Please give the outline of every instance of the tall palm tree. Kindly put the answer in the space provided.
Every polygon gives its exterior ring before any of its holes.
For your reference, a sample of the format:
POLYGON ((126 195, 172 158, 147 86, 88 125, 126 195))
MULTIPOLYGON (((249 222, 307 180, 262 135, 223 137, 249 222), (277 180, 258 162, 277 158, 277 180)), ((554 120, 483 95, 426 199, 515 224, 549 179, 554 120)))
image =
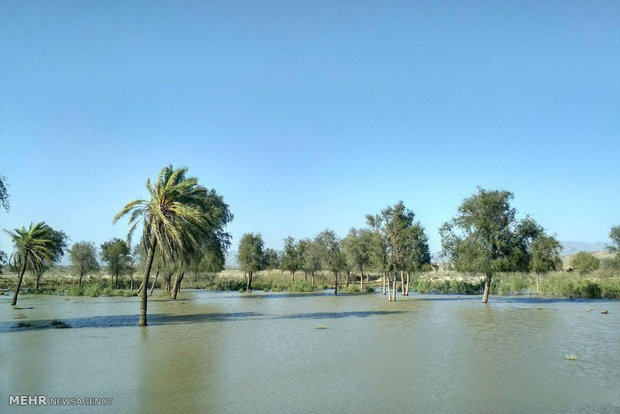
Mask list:
POLYGON ((129 215, 130 228, 128 234, 129 241, 138 224, 143 223, 141 242, 146 253, 146 263, 143 283, 144 287, 140 292, 141 300, 139 326, 147 326, 147 288, 151 269, 157 248, 164 259, 171 262, 184 262, 188 258, 200 252, 202 244, 213 234, 213 229, 218 224, 213 222, 211 211, 207 209, 208 193, 207 189, 199 185, 196 177, 186 177, 187 168, 174 169, 171 165, 162 169, 153 185, 148 178, 146 184, 150 198, 131 201, 114 217, 114 223, 124 216, 129 215))
POLYGON ((34 271, 42 271, 46 263, 55 261, 55 243, 52 237, 52 229, 43 222, 40 222, 34 225, 31 223, 28 229, 24 227, 12 231, 4 230, 11 236, 15 250, 11 257, 14 263, 19 265, 20 269, 18 279, 18 283, 10 305, 16 306, 18 295, 23 281, 23 277, 27 267, 34 271))

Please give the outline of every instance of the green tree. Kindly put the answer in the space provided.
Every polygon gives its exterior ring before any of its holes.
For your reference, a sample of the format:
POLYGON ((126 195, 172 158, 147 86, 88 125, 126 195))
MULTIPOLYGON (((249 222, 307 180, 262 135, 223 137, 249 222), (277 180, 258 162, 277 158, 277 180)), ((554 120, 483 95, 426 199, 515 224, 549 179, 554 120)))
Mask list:
POLYGON ((68 236, 62 231, 53 230, 50 226, 48 238, 52 241, 52 246, 53 260, 44 260, 40 266, 32 266, 32 263, 29 263, 28 268, 35 277, 35 289, 39 289, 41 281, 42 275, 48 270, 61 260, 68 245, 68 236))
POLYGON ((265 264, 265 268, 269 270, 274 270, 279 268, 280 266, 280 260, 279 255, 277 251, 271 248, 266 248, 264 251, 265 264))
POLYGON ((116 290, 118 288, 118 279, 119 275, 127 270, 129 263, 128 258, 130 254, 130 248, 128 243, 120 239, 116 238, 102 244, 101 247, 102 256, 102 261, 108 264, 108 269, 110 273, 111 277, 115 277, 114 285, 116 290))
POLYGON ((83 276, 91 272, 93 272, 99 269, 99 265, 96 256, 96 249, 93 243, 82 241, 83 242, 76 243, 70 248, 69 253, 70 261, 79 275, 79 287, 82 287, 83 276))
POLYGON ((405 296, 409 295, 410 278, 412 272, 418 272, 423 270, 425 266, 429 266, 431 262, 430 250, 428 244, 428 238, 425 233, 424 229, 418 221, 408 228, 406 237, 408 246, 405 250, 405 256, 404 265, 407 276, 405 287, 405 296))
POLYGON ((346 262, 344 255, 341 248, 341 242, 333 231, 329 230, 325 230, 318 234, 315 239, 315 243, 320 246, 322 267, 330 271, 334 274, 335 283, 334 294, 337 295, 338 291, 338 273, 345 268, 346 262))
POLYGON ((414 214, 411 210, 407 209, 401 200, 393 206, 389 206, 376 215, 367 215, 367 224, 375 231, 379 238, 375 245, 376 253, 380 252, 383 256, 385 272, 388 278, 388 301, 396 301, 396 285, 397 274, 400 274, 401 284, 401 291, 404 296, 407 292, 407 288, 404 277, 404 273, 407 268, 407 259, 412 257, 411 250, 413 249, 415 218, 414 214), (392 288, 390 293, 390 283, 392 288))
POLYGON ((322 249, 320 244, 314 241, 308 239, 304 239, 305 246, 304 251, 304 271, 311 274, 311 285, 314 290, 315 282, 316 272, 320 271, 322 267, 322 249))
POLYGON ((48 225, 43 222, 35 224, 30 224, 29 228, 23 227, 12 231, 5 230, 10 236, 14 245, 14 251, 11 257, 14 263, 19 270, 17 286, 11 303, 14 307, 17 303, 18 295, 23 281, 23 277, 27 268, 34 270, 44 267, 48 263, 59 261, 62 255, 59 256, 60 249, 55 244, 53 230, 48 225))
POLYGON ((155 183, 147 179, 146 185, 150 198, 131 201, 115 216, 114 223, 128 214, 130 227, 128 234, 129 241, 138 224, 143 223, 141 243, 146 254, 146 261, 144 273, 143 288, 140 293, 141 300, 139 326, 147 326, 147 288, 156 250, 159 250, 162 256, 167 262, 182 261, 186 258, 194 256, 201 252, 206 240, 230 237, 224 230, 225 226, 233 217, 223 199, 213 190, 209 190, 198 184, 198 178, 187 177, 187 168, 174 169, 171 165, 162 169, 155 183))
POLYGON ((541 233, 531 243, 531 263, 530 270, 536 274, 536 284, 537 294, 539 291, 539 287, 540 277, 550 271, 559 270, 562 266, 561 253, 562 247, 558 240, 554 237, 541 233))
POLYGON ((261 235, 253 233, 245 233, 242 237, 239 243, 238 252, 238 261, 242 270, 248 274, 246 289, 248 292, 252 290, 252 278, 254 273, 264 269, 265 264, 264 251, 263 252, 264 243, 261 235))
POLYGON ((281 266, 283 270, 288 270, 291 274, 291 278, 293 284, 294 282, 294 276, 297 271, 303 268, 303 253, 300 248, 299 244, 292 236, 288 236, 288 237, 284 239, 284 245, 282 255, 282 259, 281 266))
POLYGON ((369 266, 371 262, 372 247, 372 231, 365 229, 358 230, 353 227, 342 241, 342 247, 346 260, 351 267, 360 272, 360 286, 363 291, 364 285, 364 272, 369 266))
POLYGON ((570 266, 576 271, 582 275, 589 273, 598 269, 600 265, 600 260, 590 253, 583 251, 581 251, 576 254, 570 260, 570 266))
POLYGON ((492 276, 497 272, 512 271, 529 271, 529 258, 528 254, 529 244, 535 237, 539 227, 530 219, 519 221, 516 217, 516 210, 509 204, 514 195, 507 191, 486 190, 479 188, 477 194, 465 199, 459 207, 457 216, 440 228, 443 252, 457 271, 480 273, 485 274, 485 286, 482 302, 487 304, 492 276))

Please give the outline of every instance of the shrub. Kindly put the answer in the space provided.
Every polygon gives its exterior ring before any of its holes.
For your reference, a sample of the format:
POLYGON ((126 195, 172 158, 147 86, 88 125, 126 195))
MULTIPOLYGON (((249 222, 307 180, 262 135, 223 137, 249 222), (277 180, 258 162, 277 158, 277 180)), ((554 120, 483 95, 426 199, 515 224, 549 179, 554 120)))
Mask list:
POLYGON ((84 293, 82 289, 78 286, 71 286, 67 291, 67 295, 72 296, 82 296, 84 293))
POLYGON ((299 281, 294 282, 296 283, 290 285, 287 290, 290 292, 312 292, 313 290, 312 286, 310 281, 301 280, 299 281))
POLYGON ((98 283, 93 283, 84 288, 84 295, 91 297, 94 297, 101 296, 102 292, 102 288, 100 284, 98 283))

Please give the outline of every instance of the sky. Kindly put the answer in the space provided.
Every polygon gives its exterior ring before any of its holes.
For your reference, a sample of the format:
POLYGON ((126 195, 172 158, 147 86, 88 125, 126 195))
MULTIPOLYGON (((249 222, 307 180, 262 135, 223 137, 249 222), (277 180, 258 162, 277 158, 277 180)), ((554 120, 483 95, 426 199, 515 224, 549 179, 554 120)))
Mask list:
MULTIPOLYGON (((439 226, 455 215, 459 204, 479 187, 510 190, 521 218, 528 214, 561 240, 606 241, 611 226, 620 221, 620 1, 264 1, 0 1, 0 175, 6 177, 11 203, 9 212, 0 212, 0 228, 11 229, 42 220, 67 233, 73 242, 85 240, 99 244, 113 237, 126 237, 127 222, 112 223, 112 218, 128 201, 146 196, 145 181, 166 165, 187 166, 200 183, 221 193, 235 216, 229 227, 235 248, 243 233, 260 232, 267 247, 281 248, 284 236, 311 237, 328 227, 344 237, 349 228, 365 226, 365 216, 402 200, 426 229, 432 251, 440 250, 439 226)), ((0 249, 11 252, 9 236, 2 231, 0 249)))

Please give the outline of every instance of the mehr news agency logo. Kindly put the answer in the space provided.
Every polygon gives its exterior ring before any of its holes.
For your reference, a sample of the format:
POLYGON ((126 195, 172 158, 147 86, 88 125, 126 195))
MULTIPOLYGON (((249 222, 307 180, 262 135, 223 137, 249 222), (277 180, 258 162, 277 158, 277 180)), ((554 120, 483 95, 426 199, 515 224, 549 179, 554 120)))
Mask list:
POLYGON ((51 397, 43 395, 9 395, 9 406, 109 406, 112 404, 113 398, 107 397, 51 397))

